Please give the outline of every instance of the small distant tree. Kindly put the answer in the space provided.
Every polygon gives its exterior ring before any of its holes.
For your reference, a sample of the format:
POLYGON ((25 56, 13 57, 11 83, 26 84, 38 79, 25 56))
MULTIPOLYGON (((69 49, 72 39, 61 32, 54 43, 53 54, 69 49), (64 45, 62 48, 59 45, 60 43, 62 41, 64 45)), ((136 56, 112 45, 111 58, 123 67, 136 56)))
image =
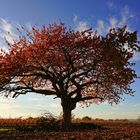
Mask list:
POLYGON ((88 116, 86 116, 81 119, 83 120, 92 120, 92 118, 88 116))
MULTIPOLYGON (((62 121, 63 119, 63 112, 60 112, 59 116, 58 114, 58 120, 62 121)), ((75 120, 75 116, 72 112, 71 116, 71 120, 75 120)))
POLYGON ((129 85, 134 82, 134 78, 138 78, 134 70, 131 66, 134 64, 130 61, 135 52, 140 50, 137 40, 137 32, 130 32, 126 31, 126 27, 115 29, 111 29, 104 37, 98 35, 90 29, 81 32, 68 29, 62 24, 53 24, 46 27, 44 26, 40 29, 32 28, 32 32, 27 32, 27 36, 20 36, 19 39, 14 41, 14 44, 10 45, 9 51, 2 51, 0 54, 0 93, 5 95, 7 97, 11 95, 15 98, 26 93, 32 93, 41 94, 47 96, 52 95, 56 98, 60 98, 63 111, 63 125, 66 129, 70 127, 71 121, 71 112, 75 109, 78 102, 82 103, 86 105, 107 101, 112 104, 113 102, 118 103, 122 98, 124 94, 133 95, 133 91, 129 85))
POLYGON ((138 120, 139 123, 140 121, 140 115, 137 120, 138 120))
POLYGON ((78 117, 79 118, 75 118, 74 121, 75 122, 80 122, 82 119, 78 117))

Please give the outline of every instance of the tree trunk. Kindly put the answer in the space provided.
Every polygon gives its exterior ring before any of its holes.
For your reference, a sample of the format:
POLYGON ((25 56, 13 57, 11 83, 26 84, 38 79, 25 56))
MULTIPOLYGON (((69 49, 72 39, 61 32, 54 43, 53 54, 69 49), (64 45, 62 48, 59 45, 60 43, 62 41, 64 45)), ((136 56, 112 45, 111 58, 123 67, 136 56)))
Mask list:
POLYGON ((63 129, 68 130, 66 129, 70 129, 71 125, 71 115, 72 109, 70 109, 66 106, 62 106, 63 110, 63 124, 62 125, 63 129))
POLYGON ((62 100, 61 98, 61 102, 63 113, 63 124, 62 125, 63 129, 67 130, 71 128, 71 119, 72 115, 71 117, 72 113, 71 115, 73 109, 74 110, 76 107, 76 102, 70 98, 63 98, 62 100))

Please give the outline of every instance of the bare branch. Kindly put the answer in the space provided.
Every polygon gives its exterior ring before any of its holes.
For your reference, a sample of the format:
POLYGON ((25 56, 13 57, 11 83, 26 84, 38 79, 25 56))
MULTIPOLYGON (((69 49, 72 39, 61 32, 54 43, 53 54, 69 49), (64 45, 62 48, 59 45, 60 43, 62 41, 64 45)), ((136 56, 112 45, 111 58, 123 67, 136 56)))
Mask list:
POLYGON ((82 101, 94 99, 100 99, 102 102, 104 98, 97 96, 86 96, 88 97, 83 97, 76 100, 77 102, 82 101))

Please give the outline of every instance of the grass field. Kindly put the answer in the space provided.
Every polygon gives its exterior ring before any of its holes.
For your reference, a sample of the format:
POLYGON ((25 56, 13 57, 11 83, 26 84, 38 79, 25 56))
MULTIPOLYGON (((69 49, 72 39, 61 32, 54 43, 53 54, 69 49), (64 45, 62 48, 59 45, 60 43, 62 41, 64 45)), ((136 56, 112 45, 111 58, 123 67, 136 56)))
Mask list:
MULTIPOLYGON (((32 118, 28 119, 0 119, 0 140, 140 140, 140 123, 138 122, 124 121, 117 121, 109 120, 111 121, 100 120, 96 120, 84 121, 74 122, 75 125, 81 125, 79 124, 85 125, 85 127, 81 129, 82 128, 76 129, 72 129, 68 131, 63 131, 59 129, 55 130, 51 129, 52 130, 45 129, 38 123, 36 118, 32 118), (89 124, 94 126, 93 128, 91 127, 88 128, 89 124)), ((45 128, 48 128, 45 126, 44 124, 45 128)))

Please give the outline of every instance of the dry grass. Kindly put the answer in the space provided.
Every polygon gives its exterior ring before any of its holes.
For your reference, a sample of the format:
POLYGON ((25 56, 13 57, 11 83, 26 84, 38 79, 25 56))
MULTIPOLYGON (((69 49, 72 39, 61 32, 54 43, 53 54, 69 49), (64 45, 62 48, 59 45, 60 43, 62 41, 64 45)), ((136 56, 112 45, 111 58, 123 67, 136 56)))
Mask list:
MULTIPOLYGON (((48 140, 140 140, 140 124, 139 122, 121 121, 106 121, 100 120, 84 121, 84 123, 95 123, 103 127, 101 129, 85 130, 79 130, 61 131, 62 130, 56 131, 51 131, 41 130, 39 131, 35 129, 30 131, 20 131, 15 129, 16 124, 21 125, 25 124, 27 126, 33 126, 38 127, 34 124, 36 123, 36 119, 23 119, 25 120, 19 119, 0 119, 0 139, 3 140, 48 140)), ((75 123, 79 123, 81 122, 77 122, 75 123)))

